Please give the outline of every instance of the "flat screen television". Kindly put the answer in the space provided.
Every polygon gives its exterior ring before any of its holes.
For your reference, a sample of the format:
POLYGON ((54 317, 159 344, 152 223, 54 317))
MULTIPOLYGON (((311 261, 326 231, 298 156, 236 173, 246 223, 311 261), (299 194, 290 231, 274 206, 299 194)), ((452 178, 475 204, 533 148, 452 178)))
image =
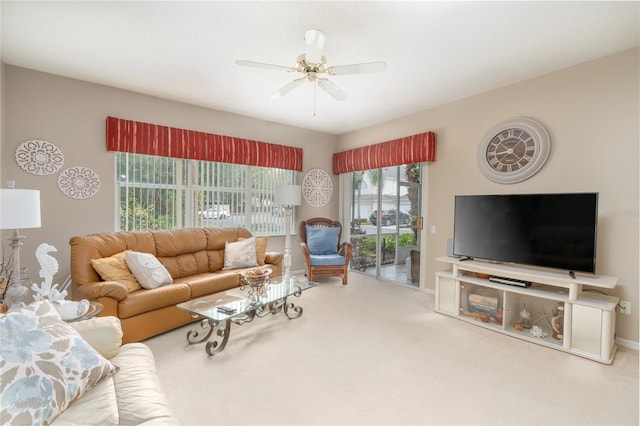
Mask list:
POLYGON ((455 208, 453 250, 455 256, 499 262, 538 266, 580 272, 595 273, 598 208, 598 193, 551 193, 547 194, 481 195, 455 195, 455 208))

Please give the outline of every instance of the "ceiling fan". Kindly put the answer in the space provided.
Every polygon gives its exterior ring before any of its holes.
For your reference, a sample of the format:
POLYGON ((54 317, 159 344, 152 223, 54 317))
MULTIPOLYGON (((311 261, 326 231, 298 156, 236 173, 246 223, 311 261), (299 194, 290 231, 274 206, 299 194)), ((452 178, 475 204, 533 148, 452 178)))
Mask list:
POLYGON ((349 96, 331 81, 322 75, 340 75, 381 72, 385 70, 387 66, 385 62, 372 62, 333 66, 328 66, 326 59, 323 54, 326 36, 323 32, 315 29, 306 30, 305 39, 305 52, 296 58, 297 66, 295 67, 242 60, 234 61, 237 65, 275 70, 279 71, 296 72, 304 74, 301 78, 295 79, 271 95, 271 99, 280 99, 304 82, 310 82, 326 91, 330 96, 339 101, 344 100, 349 96))

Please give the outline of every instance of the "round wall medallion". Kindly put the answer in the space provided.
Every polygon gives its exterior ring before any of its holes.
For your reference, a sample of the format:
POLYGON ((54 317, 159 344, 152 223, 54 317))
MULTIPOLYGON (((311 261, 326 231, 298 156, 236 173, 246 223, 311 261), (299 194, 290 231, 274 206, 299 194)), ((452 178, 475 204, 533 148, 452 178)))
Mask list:
POLYGON ((496 183, 510 184, 520 182, 534 175, 543 166, 547 159, 550 151, 550 140, 547 132, 542 125, 528 118, 519 117, 502 122, 491 129, 483 138, 478 148, 477 157, 480 169, 485 176, 496 183))
POLYGON ((19 166, 24 170, 32 174, 39 175, 49 175, 59 171, 65 161, 62 153, 57 146, 50 142, 43 140, 29 140, 19 145, 15 153, 15 159, 19 166))
POLYGON ((58 179, 58 185, 61 191, 70 198, 77 199, 85 199, 93 197, 99 190, 101 185, 100 179, 96 173, 90 169, 83 167, 70 167, 59 174, 58 179))
POLYGON ((302 194, 307 203, 314 207, 321 207, 327 204, 330 200, 332 195, 333 189, 332 181, 330 175, 322 169, 311 169, 305 175, 302 182, 302 194))

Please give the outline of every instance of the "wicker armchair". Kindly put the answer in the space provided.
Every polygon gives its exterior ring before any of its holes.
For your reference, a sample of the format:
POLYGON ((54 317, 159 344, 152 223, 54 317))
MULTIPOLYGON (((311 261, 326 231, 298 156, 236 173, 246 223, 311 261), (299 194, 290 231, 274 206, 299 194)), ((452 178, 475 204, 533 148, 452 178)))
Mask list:
POLYGON ((300 244, 305 257, 305 272, 309 280, 313 281, 317 278, 339 276, 345 286, 348 282, 348 273, 353 245, 347 242, 340 243, 342 235, 342 226, 340 222, 325 218, 318 217, 299 222, 299 228, 300 244))

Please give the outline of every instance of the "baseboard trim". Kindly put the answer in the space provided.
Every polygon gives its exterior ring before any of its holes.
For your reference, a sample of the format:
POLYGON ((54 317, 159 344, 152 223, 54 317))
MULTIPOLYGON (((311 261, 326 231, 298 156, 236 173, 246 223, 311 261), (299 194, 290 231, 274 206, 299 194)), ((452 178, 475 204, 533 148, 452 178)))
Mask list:
POLYGON ((427 288, 428 287, 424 287, 419 289, 428 294, 434 295, 435 297, 435 289, 427 288))
POLYGON ((640 347, 639 342, 634 341, 626 339, 619 338, 615 338, 615 342, 618 346, 622 347, 636 351, 640 351, 640 347))

